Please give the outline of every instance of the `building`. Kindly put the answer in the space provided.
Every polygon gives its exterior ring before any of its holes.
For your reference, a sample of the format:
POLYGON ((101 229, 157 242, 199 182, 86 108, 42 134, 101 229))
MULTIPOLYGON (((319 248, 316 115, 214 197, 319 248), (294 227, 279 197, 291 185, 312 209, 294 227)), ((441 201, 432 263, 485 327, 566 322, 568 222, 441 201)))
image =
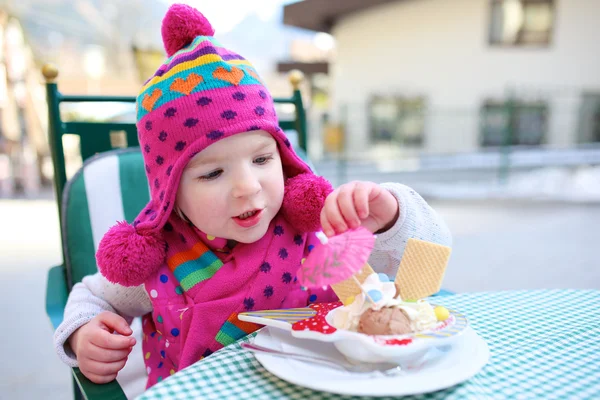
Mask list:
MULTIPOLYGON (((123 3, 116 0, 55 1, 33 0, 24 2, 15 0, 0 0, 0 197, 22 194, 37 195, 41 184, 50 182, 53 172, 47 138, 47 115, 46 93, 40 69, 43 64, 53 62, 59 69, 59 90, 65 94, 135 95, 150 71, 154 71, 159 63, 153 44, 161 39, 156 26, 168 5, 158 0, 144 3, 138 0, 123 3), (138 16, 133 21, 131 15, 138 16)), ((134 105, 113 103, 100 106, 96 103, 62 104, 61 110, 65 119, 103 119, 134 105)), ((63 142, 69 176, 76 171, 81 162, 79 154, 79 139, 74 136, 66 136, 63 142)), ((165 56, 160 52, 161 61, 165 56)))
POLYGON ((472 152, 505 144, 525 146, 570 147, 600 141, 600 56, 596 49, 595 38, 600 36, 600 0, 305 0, 284 6, 284 22, 289 25, 331 33, 336 41, 335 53, 330 66, 332 116, 345 126, 346 146, 351 154, 358 155, 390 143, 408 153, 430 154, 472 152))

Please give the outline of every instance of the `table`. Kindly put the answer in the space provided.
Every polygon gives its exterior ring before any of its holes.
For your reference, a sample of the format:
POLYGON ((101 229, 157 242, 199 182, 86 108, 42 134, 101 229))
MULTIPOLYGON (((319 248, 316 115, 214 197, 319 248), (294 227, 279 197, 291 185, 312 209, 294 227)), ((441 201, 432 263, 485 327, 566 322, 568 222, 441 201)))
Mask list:
MULTIPOLYGON (((467 293, 436 297, 434 302, 464 312, 474 330, 487 341, 490 349, 490 360, 483 370, 467 382, 438 392, 403 398, 412 400, 449 399, 585 399, 600 398, 600 290, 534 290, 467 293)), ((241 349, 240 342, 252 340, 252 334, 168 378, 146 391, 139 400, 200 398, 205 399, 355 399, 359 398, 319 392, 288 383, 272 375, 263 368, 252 355, 241 349)))

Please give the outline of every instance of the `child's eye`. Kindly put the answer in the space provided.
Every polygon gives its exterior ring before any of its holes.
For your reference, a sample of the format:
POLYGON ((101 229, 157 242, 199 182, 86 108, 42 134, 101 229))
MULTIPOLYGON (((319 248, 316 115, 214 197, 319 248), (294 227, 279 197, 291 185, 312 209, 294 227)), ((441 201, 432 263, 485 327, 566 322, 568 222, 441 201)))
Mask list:
POLYGON ((262 156, 254 159, 254 163, 261 165, 263 165, 267 163, 269 161, 273 159, 273 157, 271 156, 262 156))
POLYGON ((200 180, 212 180, 217 178, 221 175, 223 171, 221 170, 216 170, 204 175, 203 175, 198 178, 200 180))

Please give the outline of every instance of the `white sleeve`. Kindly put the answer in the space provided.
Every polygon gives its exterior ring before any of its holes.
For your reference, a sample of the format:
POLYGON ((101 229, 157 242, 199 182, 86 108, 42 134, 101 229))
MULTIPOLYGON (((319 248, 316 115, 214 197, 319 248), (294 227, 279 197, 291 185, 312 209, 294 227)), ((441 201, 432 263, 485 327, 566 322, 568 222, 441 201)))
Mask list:
POLYGON ((63 321, 56 330, 54 334, 55 349, 61 360, 71 367, 77 367, 78 363, 75 355, 69 346, 68 339, 77 329, 104 311, 108 311, 122 315, 130 324, 134 316, 135 317, 144 315, 152 311, 152 304, 143 285, 135 287, 126 287, 111 283, 99 273, 84 277, 82 281, 74 286, 69 295, 65 309, 63 321))
POLYGON ((386 274, 393 279, 396 275, 408 239, 413 238, 451 247, 452 243, 452 236, 446 224, 418 193, 409 187, 398 183, 382 183, 382 187, 392 193, 399 203, 399 216, 397 222, 387 231, 377 235, 374 248, 369 259, 369 263, 376 272, 386 274))

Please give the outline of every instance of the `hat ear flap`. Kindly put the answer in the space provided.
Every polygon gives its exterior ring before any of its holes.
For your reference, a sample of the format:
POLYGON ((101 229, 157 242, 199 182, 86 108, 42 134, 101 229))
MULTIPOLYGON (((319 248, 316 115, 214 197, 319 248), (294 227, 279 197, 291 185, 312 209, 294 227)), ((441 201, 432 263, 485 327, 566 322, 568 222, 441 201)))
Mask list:
POLYGON ((282 214, 286 220, 300 232, 315 232, 321 230, 320 214, 325 202, 326 197, 333 191, 332 185, 324 178, 311 173, 303 173, 286 180, 284 196, 282 207, 282 214))
POLYGON ((109 281, 126 286, 138 286, 142 284, 165 263, 167 246, 160 231, 154 230, 141 234, 137 232, 136 228, 123 221, 113 226, 103 237, 100 242, 96 257, 99 270, 109 281))

